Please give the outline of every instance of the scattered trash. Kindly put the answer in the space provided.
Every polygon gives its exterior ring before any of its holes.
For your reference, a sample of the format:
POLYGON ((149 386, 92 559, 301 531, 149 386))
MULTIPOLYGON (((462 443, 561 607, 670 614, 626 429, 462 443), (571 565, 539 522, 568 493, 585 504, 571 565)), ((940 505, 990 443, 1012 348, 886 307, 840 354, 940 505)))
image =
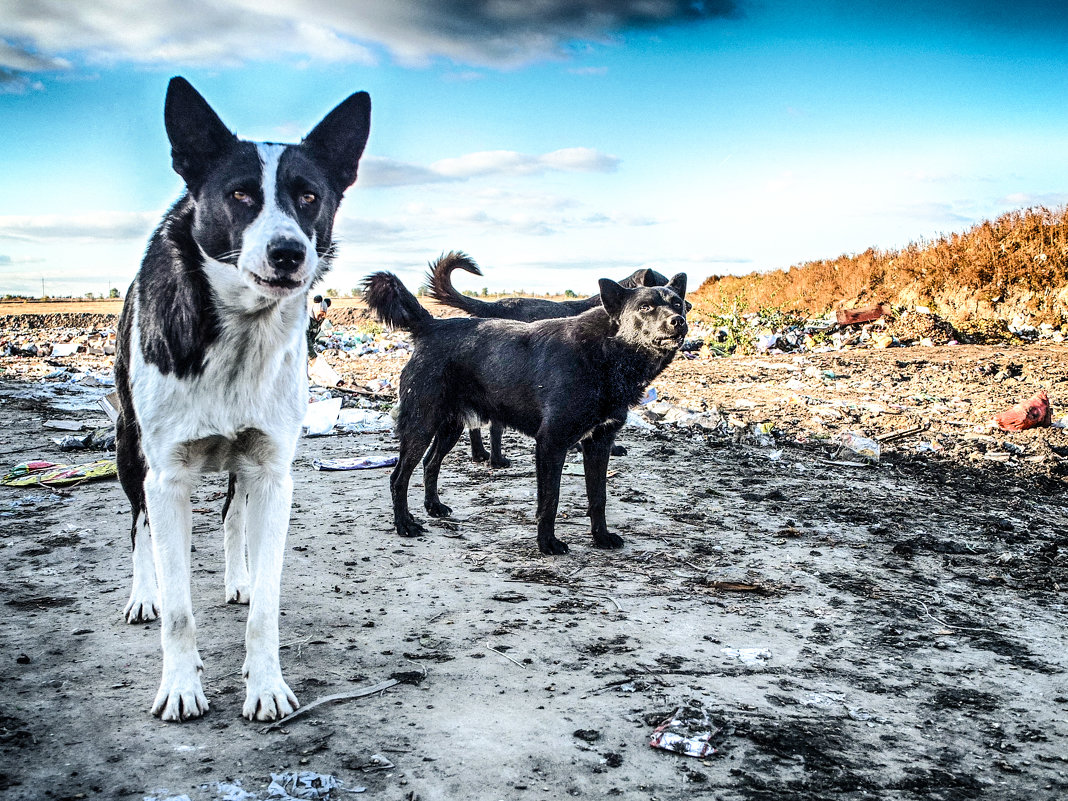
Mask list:
POLYGON ((683 755, 703 758, 718 752, 712 740, 722 730, 714 724, 705 710, 686 707, 680 707, 655 729, 649 743, 651 747, 683 755))
POLYGON ((98 403, 108 416, 113 425, 117 423, 119 406, 120 404, 117 391, 114 391, 99 399, 98 403))
POLYGON ((51 355, 54 357, 66 357, 71 356, 79 352, 80 346, 76 343, 54 343, 52 346, 52 350, 51 355))
POLYGON ((280 774, 271 774, 271 782, 267 789, 269 798, 286 799, 329 799, 331 792, 341 787, 340 783, 331 775, 319 774, 307 771, 295 773, 288 772, 280 774))
POLYGON ((1052 422, 1052 410, 1047 393, 1043 389, 1031 398, 1016 405, 1000 413, 993 418, 990 425, 1009 431, 1021 431, 1035 427, 1049 427, 1052 422))
POLYGON ((307 436, 323 436, 331 433, 341 411, 342 398, 329 398, 324 400, 309 403, 302 425, 306 430, 307 436))
POLYGON ((729 657, 734 657, 745 664, 754 665, 762 665, 773 657, 770 650, 765 648, 720 648, 721 652, 729 657))
POLYGON ((843 456, 843 455, 857 457, 864 461, 876 462, 880 460, 881 447, 878 441, 863 436, 849 431, 840 433, 838 441, 840 446, 836 458, 843 456))
POLYGON ((396 455, 387 457, 366 457, 331 459, 313 459, 313 467, 320 471, 346 471, 387 467, 395 465, 399 459, 396 455))
POLYGON ((84 434, 71 434, 61 438, 52 439, 62 451, 81 450, 113 450, 115 446, 115 428, 107 427, 99 428, 84 434))
POLYGON ((107 478, 117 476, 117 467, 114 459, 105 459, 82 465, 65 465, 44 461, 32 461, 16 465, 0 481, 2 485, 16 487, 36 485, 61 486, 76 484, 87 480, 107 478))
POLYGON ((840 309, 836 311, 836 320, 838 324, 842 326, 870 322, 883 317, 891 312, 890 307, 884 303, 877 306, 852 310, 840 309))
POLYGON ((47 420, 43 423, 43 427, 48 429, 64 431, 77 432, 84 430, 87 425, 81 421, 62 419, 47 420))
POLYGON ((318 356, 309 364, 309 377, 314 384, 325 387, 336 387, 342 382, 342 378, 326 360, 323 356, 318 356))
POLYGON ((337 428, 346 432, 361 433, 383 433, 391 430, 393 426, 393 420, 389 414, 368 409, 350 408, 341 408, 336 424, 337 428))

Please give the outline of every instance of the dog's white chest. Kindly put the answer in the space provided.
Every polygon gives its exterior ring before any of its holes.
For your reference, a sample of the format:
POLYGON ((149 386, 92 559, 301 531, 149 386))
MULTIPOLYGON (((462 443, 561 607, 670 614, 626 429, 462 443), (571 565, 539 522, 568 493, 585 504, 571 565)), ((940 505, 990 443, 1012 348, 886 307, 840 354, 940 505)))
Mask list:
POLYGON ((196 462, 187 466, 208 471, 221 469, 250 442, 247 432, 257 432, 276 444, 282 452, 293 448, 307 404, 306 348, 302 329, 291 326, 284 328, 269 321, 239 326, 227 321, 219 338, 208 347, 200 374, 183 378, 164 373, 145 360, 137 340, 131 342, 131 372, 134 403, 143 434, 142 444, 150 465, 159 458, 196 462))

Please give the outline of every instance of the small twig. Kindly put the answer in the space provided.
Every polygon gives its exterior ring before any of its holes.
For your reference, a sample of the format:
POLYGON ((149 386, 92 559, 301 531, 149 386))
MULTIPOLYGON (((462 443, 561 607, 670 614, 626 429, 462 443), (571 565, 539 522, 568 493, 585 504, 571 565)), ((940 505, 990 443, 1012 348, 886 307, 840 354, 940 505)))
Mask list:
POLYGON ((618 611, 625 613, 625 611, 616 599, 610 596, 606 596, 607 600, 611 601, 617 608, 618 611))
POLYGON ((350 700, 367 696, 383 691, 399 683, 397 679, 390 679, 378 684, 358 690, 326 696, 320 698, 297 710, 288 716, 263 729, 265 733, 277 729, 298 717, 322 705, 338 701, 350 700))
POLYGON ((486 642, 485 646, 488 650, 498 655, 503 657, 523 669, 527 669, 527 667, 520 662, 508 655, 492 647, 486 642))
POLYGON ((584 569, 585 569, 588 563, 584 563, 571 573, 564 577, 569 580, 575 576, 584 569))
POLYGON ((984 628, 972 628, 952 625, 934 616, 929 610, 926 604, 922 601, 916 601, 923 607, 925 615, 937 623, 948 629, 953 629, 961 631, 974 631, 993 632, 993 630, 984 628))

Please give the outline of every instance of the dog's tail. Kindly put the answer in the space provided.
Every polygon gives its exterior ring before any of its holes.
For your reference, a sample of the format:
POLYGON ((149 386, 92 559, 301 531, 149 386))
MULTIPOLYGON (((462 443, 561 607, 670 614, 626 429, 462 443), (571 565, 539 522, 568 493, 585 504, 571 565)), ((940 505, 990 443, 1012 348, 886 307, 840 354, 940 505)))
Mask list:
POLYGON ((419 302, 417 298, 407 289, 396 275, 388 272, 377 272, 367 277, 362 284, 364 301, 379 320, 392 328, 406 330, 418 335, 434 318, 419 302))
POLYGON ((495 317, 493 304, 460 293, 452 286, 451 273, 458 268, 481 277, 482 272, 475 262, 464 253, 454 251, 443 255, 430 265, 430 269, 427 275, 427 282, 430 296, 440 303, 459 309, 474 317, 495 317))

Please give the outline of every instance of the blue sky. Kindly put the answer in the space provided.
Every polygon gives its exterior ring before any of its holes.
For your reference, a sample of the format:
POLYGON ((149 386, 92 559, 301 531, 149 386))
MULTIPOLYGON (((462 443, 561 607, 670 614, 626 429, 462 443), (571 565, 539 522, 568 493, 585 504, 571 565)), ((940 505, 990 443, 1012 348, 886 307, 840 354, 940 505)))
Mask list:
POLYGON ((485 279, 456 277, 460 287, 593 293, 599 276, 621 277, 641 266, 689 274, 692 287, 709 275, 787 267, 801 261, 931 238, 1015 208, 1068 202, 1068 11, 1062 2, 995 2, 714 0, 697 4, 672 0, 487 0, 483 2, 190 0, 164 4, 114 0, 0 0, 0 293, 99 294, 129 285, 154 224, 183 188, 171 168, 161 112, 167 80, 177 73, 188 78, 241 137, 295 142, 353 90, 368 90, 373 98, 372 132, 358 179, 338 218, 339 257, 323 285, 347 292, 369 271, 389 268, 417 286, 429 260, 447 249, 465 249, 484 267, 485 279))

